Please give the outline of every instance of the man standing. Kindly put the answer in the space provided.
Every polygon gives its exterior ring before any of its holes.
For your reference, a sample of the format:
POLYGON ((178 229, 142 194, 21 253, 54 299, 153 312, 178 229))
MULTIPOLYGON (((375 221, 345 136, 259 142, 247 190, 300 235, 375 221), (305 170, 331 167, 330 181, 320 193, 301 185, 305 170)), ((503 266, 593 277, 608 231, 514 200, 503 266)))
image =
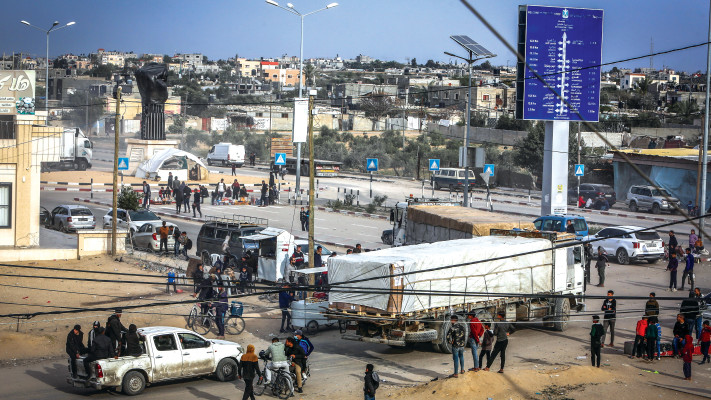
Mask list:
POLYGON ((83 361, 85 371, 88 379, 91 377, 90 366, 91 362, 98 360, 117 357, 110 339, 105 334, 105 328, 100 327, 98 333, 93 341, 89 350, 89 354, 83 361))
MULTIPOLYGON (((183 194, 182 187, 179 187, 174 190, 174 194, 176 206, 176 213, 180 215, 182 205, 183 203, 183 194)), ((174 182, 174 183, 177 182, 177 178, 174 182)))
POLYGON ((189 212, 190 202, 192 192, 190 188, 186 183, 183 189, 183 206, 184 212, 189 212))
POLYGON ((232 176, 236 176, 236 164, 232 163, 231 166, 231 174, 232 176))
POLYGON ((674 338, 672 342, 673 346, 673 355, 678 358, 680 353, 681 348, 683 347, 685 338, 690 332, 689 327, 685 320, 684 314, 677 314, 677 320, 673 328, 673 332, 674 338))
POLYGON ((590 333, 591 341, 591 362, 593 367, 600 368, 600 364, 602 341, 601 339, 604 335, 604 328, 599 322, 599 316, 597 315, 592 316, 593 322, 590 333))
POLYGON ((174 177, 173 176, 172 172, 169 172, 169 175, 167 181, 167 188, 170 190, 172 190, 173 186, 172 187, 174 177))
POLYGON ((648 318, 648 322, 647 326, 645 330, 644 339, 646 342, 646 358, 648 362, 653 362, 654 358, 654 351, 657 346, 658 337, 657 316, 653 316, 648 318))
POLYGON ((174 255, 176 258, 179 254, 180 244, 180 239, 181 233, 179 229, 178 229, 176 225, 173 229, 174 247, 174 255))
POLYGON ((81 326, 77 324, 72 330, 68 333, 66 343, 66 352, 69 357, 70 366, 71 366, 72 377, 75 378, 77 377, 76 360, 80 358, 82 353, 86 353, 86 349, 83 344, 83 333, 81 330, 81 326))
POLYGON ((471 348, 474 366, 470 371, 479 371, 478 351, 480 343, 480 339, 484 331, 483 325, 479 319, 472 313, 468 315, 469 321, 469 327, 470 331, 469 342, 471 348))
POLYGON ((685 321, 688 327, 689 332, 690 336, 696 328, 697 340, 700 334, 700 330, 701 326, 697 324, 697 320, 701 322, 699 301, 694 297, 694 293, 691 293, 689 298, 685 299, 681 302, 680 313, 684 315, 685 321))
POLYGON ((322 248, 321 246, 317 246, 314 256, 314 268, 319 268, 323 266, 322 259, 322 248))
POLYGON ((192 276, 194 285, 194 291, 193 297, 197 297, 201 290, 203 286, 204 282, 204 267, 201 262, 193 272, 192 276))
POLYGON ((703 328, 702 325, 703 319, 701 313, 701 308, 704 304, 703 297, 700 290, 697 286, 689 296, 697 301, 698 309, 695 328, 696 330, 696 335, 697 341, 700 337, 700 335, 703 328))
POLYGON ((485 371, 489 371, 490 367, 495 360, 497 355, 501 352, 501 365, 499 373, 504 373, 506 349, 508 345, 508 336, 515 331, 512 325, 505 321, 505 317, 503 312, 498 312, 497 319, 494 329, 494 335, 496 338, 496 342, 492 354, 487 363, 485 371))
POLYGON ((598 287, 604 287, 605 277, 605 271, 607 266, 609 266, 609 261, 607 255, 605 251, 602 247, 598 247, 598 258, 596 263, 596 267, 598 271, 599 278, 599 282, 598 287))
POLYGON ((301 207, 301 210, 299 216, 301 224, 302 231, 306 231, 310 228, 308 228, 309 216, 307 211, 305 211, 305 207, 301 207))
POLYGON ((616 314, 616 299, 613 298, 614 294, 614 291, 610 290, 607 293, 607 298, 603 302, 601 309, 604 313, 603 330, 601 345, 604 347, 605 337, 607 332, 608 326, 610 331, 610 342, 609 346, 614 347, 615 332, 616 314))
POLYGON ((454 372, 450 377, 458 378, 459 369, 461 369, 462 373, 465 371, 464 364, 464 357, 463 355, 466 344, 465 339, 466 335, 463 326, 458 323, 458 315, 451 315, 450 320, 451 326, 446 336, 446 340, 452 347, 452 353, 454 365, 454 372))
POLYGON ((151 190, 150 185, 145 181, 143 181, 143 192, 144 196, 143 201, 143 208, 148 209, 150 208, 151 190))
POLYGON ((593 257, 593 253, 592 244, 588 242, 584 246, 585 261, 584 274, 584 291, 586 291, 586 286, 591 283, 591 272, 590 268, 593 257))
POLYGON ((282 289, 279 293, 279 306, 281 310, 282 316, 280 329, 280 333, 288 332, 293 330, 293 327, 291 325, 291 321, 290 306, 294 299, 293 295, 288 291, 289 285, 284 285, 282 289))
POLYGON ((193 212, 193 216, 195 219, 196 215, 196 211, 200 214, 200 218, 202 218, 201 208, 200 203, 201 205, 201 196, 200 191, 201 190, 197 189, 194 191, 193 198, 193 202, 192 206, 193 212))
POLYGON ((675 231, 671 230, 669 232, 669 238, 668 247, 670 255, 672 253, 676 251, 676 247, 678 246, 678 242, 674 232, 675 231))
POLYGON ((127 327, 123 326, 120 320, 122 313, 122 309, 116 309, 114 314, 109 317, 106 324, 106 329, 107 335, 116 349, 116 353, 120 355, 120 349, 122 345, 121 338, 122 332, 127 331, 127 327))
POLYGON ((265 181, 266 180, 262 180, 261 189, 260 206, 265 208, 268 204, 268 186, 265 181))
POLYGON ((235 179, 232 184, 232 198, 235 200, 239 199, 240 185, 237 179, 235 179))
POLYGON ((167 245, 168 235, 170 234, 170 230, 167 226, 166 221, 162 221, 162 225, 159 229, 160 241, 160 247, 159 252, 162 253, 167 253, 168 249, 167 250, 167 245))
POLYGON ((694 289, 694 275, 693 271, 695 259, 693 254, 691 254, 691 248, 686 248, 685 263, 685 269, 683 270, 682 277, 681 290, 684 291, 684 286, 686 282, 688 276, 692 292, 694 289))
POLYGON ((644 342, 645 340, 645 336, 648 324, 648 318, 645 314, 642 319, 637 322, 636 327, 635 333, 636 333, 632 351, 632 353, 628 358, 635 358, 633 357, 641 358, 644 353, 646 359, 646 353, 643 349, 645 348, 644 342))
POLYGON ((669 287, 668 291, 672 291, 673 292, 677 291, 677 279, 678 275, 677 273, 678 265, 678 261, 676 257, 676 253, 669 251, 669 261, 666 270, 670 272, 670 280, 669 287))
POLYGON ((375 400, 375 393, 379 386, 379 380, 378 375, 373 371, 375 367, 371 364, 367 364, 366 367, 364 379, 364 400, 375 400))
POLYGON ((646 302, 645 307, 645 315, 650 316, 658 316, 659 314, 659 305, 655 297, 657 297, 656 296, 655 292, 651 292, 649 295, 649 300, 646 302))

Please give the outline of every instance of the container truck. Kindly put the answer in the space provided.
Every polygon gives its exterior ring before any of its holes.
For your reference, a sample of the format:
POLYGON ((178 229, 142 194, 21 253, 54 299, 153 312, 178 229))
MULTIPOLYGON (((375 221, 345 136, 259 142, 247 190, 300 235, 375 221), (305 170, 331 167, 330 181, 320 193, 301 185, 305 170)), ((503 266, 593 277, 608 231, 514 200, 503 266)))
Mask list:
POLYGON ((573 235, 530 231, 492 230, 490 236, 486 236, 391 248, 365 253, 334 257, 329 264, 328 272, 330 288, 328 309, 323 312, 331 319, 339 320, 343 339, 399 346, 407 346, 417 343, 430 343, 436 351, 451 353, 451 346, 445 339, 450 326, 450 315, 458 315, 460 321, 464 321, 467 314, 473 313, 481 320, 492 320, 497 313, 505 312, 505 320, 511 322, 542 320, 545 325, 561 331, 565 329, 572 310, 580 311, 584 306, 581 298, 567 295, 583 296, 583 257, 582 244, 576 241, 573 235))
POLYGON ((82 171, 92 167, 92 150, 93 147, 91 142, 78 127, 73 127, 64 129, 61 135, 51 137, 47 138, 47 145, 58 150, 60 156, 58 162, 41 162, 42 171, 59 170, 77 170, 82 171))
POLYGON ((383 231, 381 238, 383 243, 396 246, 438 242, 447 240, 469 238, 488 235, 491 229, 536 229, 530 219, 520 219, 515 216, 462 207, 460 202, 432 199, 409 198, 405 201, 399 203, 391 210, 390 218, 393 228, 383 231))

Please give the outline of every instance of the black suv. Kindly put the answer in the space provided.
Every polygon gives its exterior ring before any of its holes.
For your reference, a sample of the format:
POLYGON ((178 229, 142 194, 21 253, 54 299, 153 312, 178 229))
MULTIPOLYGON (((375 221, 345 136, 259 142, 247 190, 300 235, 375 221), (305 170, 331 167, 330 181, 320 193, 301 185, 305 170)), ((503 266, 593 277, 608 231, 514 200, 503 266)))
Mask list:
MULTIPOLYGON (((587 184, 580 184, 580 197, 581 195, 586 203, 588 199, 592 198, 595 206, 599 205, 596 200, 600 199, 604 196, 607 200, 611 208, 616 202, 616 193, 610 185, 585 183, 587 184)), ((568 200, 569 204, 577 204, 578 199, 577 190, 577 186, 569 186, 568 195, 568 200)))
POLYGON ((234 216, 234 218, 229 218, 207 217, 208 221, 201 228, 196 241, 196 255, 201 258, 204 265, 211 265, 211 254, 223 254, 222 247, 224 241, 227 236, 230 236, 229 245, 230 253, 239 259, 245 251, 258 249, 256 243, 240 239, 241 237, 255 234, 263 230, 268 226, 268 219, 243 216, 234 216))

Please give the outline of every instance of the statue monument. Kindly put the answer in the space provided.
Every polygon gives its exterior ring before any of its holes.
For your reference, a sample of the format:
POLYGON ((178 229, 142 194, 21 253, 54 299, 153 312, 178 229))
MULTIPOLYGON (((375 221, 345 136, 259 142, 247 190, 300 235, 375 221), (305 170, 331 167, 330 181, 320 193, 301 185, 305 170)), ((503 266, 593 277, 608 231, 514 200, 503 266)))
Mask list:
POLYGON ((152 63, 148 63, 134 73, 142 100, 141 127, 141 139, 146 140, 165 140, 165 103, 168 98, 167 80, 168 70, 166 64, 152 63))

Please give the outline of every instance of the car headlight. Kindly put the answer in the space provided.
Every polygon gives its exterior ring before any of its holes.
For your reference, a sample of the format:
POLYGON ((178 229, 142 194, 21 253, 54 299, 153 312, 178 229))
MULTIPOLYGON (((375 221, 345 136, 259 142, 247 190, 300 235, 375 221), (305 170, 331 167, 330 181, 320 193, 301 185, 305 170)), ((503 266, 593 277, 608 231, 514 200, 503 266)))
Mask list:
POLYGON ((661 204, 663 205, 667 205, 668 204, 667 201, 662 201, 661 204))

